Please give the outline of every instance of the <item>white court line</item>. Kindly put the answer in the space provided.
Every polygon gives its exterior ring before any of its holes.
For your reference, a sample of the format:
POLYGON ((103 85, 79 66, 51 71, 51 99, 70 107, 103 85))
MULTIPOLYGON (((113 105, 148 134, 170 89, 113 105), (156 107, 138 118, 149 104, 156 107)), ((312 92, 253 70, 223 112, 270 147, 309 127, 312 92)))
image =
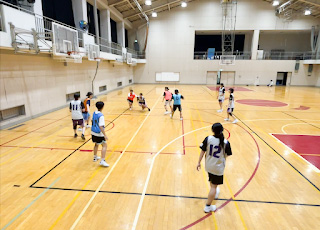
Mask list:
POLYGON ((268 134, 271 135, 274 139, 285 147, 289 150, 293 152, 295 154, 301 159, 308 164, 311 169, 317 173, 320 173, 320 170, 315 166, 308 161, 292 149, 284 143, 278 139, 271 133, 268 134))
MULTIPOLYGON (((134 221, 132 228, 132 230, 135 230, 137 225, 138 220, 141 212, 142 206, 146 192, 151 175, 155 160, 158 155, 168 146, 174 142, 182 137, 192 133, 206 128, 211 127, 211 125, 209 125, 189 132, 182 135, 174 139, 167 144, 159 150, 156 154, 152 159, 147 178, 145 184, 140 200, 139 204, 134 221)), ((230 124, 232 123, 228 123, 224 122, 220 124, 230 124)))
MULTIPOLYGON (((281 129, 283 133, 287 134, 284 129, 286 127, 290 125, 301 124, 307 125, 314 124, 319 124, 317 123, 290 123, 292 124, 287 124, 283 126, 282 127, 281 129)), ((306 135, 308 135, 307 133, 306 135)))
POLYGON ((145 118, 126 146, 122 153, 114 164, 99 186, 96 190, 93 195, 84 208, 78 217, 73 224, 70 229, 71 230, 75 229, 80 220, 83 216, 88 208, 91 204, 94 199, 99 192, 111 173, 114 169, 122 157, 133 140, 138 133, 149 116, 158 102, 161 97, 162 99, 162 94, 157 100, 153 106, 151 110, 145 118))
MULTIPOLYGON (((254 119, 252 120, 241 120, 244 121, 297 121, 297 119, 254 119)), ((320 123, 320 120, 308 119, 303 119, 306 121, 319 121, 320 123)))

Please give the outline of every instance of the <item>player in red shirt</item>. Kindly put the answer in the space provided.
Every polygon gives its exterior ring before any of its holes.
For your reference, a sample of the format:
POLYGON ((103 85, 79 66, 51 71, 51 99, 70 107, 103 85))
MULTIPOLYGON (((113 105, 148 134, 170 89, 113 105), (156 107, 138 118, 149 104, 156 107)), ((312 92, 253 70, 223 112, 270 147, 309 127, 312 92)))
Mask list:
POLYGON ((132 110, 132 107, 133 101, 136 96, 132 89, 131 89, 129 94, 128 95, 127 102, 128 100, 129 105, 129 109, 132 110))

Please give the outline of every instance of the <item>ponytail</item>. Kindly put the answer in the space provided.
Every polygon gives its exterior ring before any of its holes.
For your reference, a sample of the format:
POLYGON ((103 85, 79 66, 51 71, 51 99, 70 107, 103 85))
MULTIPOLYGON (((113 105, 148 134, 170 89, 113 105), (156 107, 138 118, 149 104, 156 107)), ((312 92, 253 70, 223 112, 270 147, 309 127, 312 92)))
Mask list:
POLYGON ((216 134, 214 135, 217 139, 218 137, 220 142, 219 145, 223 151, 225 147, 224 138, 225 140, 224 135, 222 131, 221 133, 217 135, 216 134))

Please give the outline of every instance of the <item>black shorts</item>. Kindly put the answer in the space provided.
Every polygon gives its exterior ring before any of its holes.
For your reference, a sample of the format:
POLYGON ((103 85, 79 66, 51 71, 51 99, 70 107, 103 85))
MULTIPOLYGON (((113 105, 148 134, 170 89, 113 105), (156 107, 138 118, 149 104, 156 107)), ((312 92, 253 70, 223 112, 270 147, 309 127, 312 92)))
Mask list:
POLYGON ((145 105, 145 102, 139 102, 139 105, 145 105))
POLYGON ((181 113, 182 109, 181 105, 173 105, 173 111, 176 111, 177 108, 181 113))
POLYGON ((209 173, 208 172, 209 180, 212 184, 218 185, 223 184, 223 175, 221 176, 219 176, 209 173))
POLYGON ((101 144, 106 142, 105 138, 103 137, 92 135, 92 141, 97 144, 101 144))
POLYGON ((229 114, 233 114, 232 113, 234 110, 234 108, 228 108, 227 111, 229 114))
POLYGON ((133 100, 127 99, 128 102, 133 103, 133 100))
POLYGON ((72 119, 73 123, 73 129, 76 129, 77 127, 77 125, 82 126, 83 126, 83 119, 76 119, 78 120, 72 119))

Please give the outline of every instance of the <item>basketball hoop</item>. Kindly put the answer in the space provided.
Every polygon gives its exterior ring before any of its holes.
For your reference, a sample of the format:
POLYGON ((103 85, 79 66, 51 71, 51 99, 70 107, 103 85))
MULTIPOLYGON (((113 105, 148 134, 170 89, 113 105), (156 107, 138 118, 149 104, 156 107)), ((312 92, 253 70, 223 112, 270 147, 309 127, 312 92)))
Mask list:
POLYGON ((236 57, 235 55, 221 55, 220 58, 220 65, 235 65, 235 61, 236 57))
POLYGON ((94 58, 95 61, 100 62, 103 60, 100 58, 94 58))
POLYGON ((79 52, 75 51, 70 51, 69 50, 68 55, 66 58, 67 60, 72 61, 75 63, 82 63, 82 57, 79 52))

